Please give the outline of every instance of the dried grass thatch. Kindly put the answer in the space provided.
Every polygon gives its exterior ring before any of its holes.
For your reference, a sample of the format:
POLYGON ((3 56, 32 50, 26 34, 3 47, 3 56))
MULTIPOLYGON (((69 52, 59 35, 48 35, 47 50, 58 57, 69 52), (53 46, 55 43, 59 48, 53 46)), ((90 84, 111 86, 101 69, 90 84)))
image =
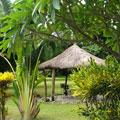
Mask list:
POLYGON ((73 45, 67 49, 62 53, 52 59, 47 61, 40 64, 39 68, 42 69, 52 68, 59 69, 68 69, 77 67, 78 65, 83 66, 83 63, 87 65, 89 65, 88 59, 93 58, 96 62, 98 64, 103 64, 104 66, 105 62, 105 61, 93 55, 92 55, 84 50, 80 48, 80 47, 75 44, 73 45))

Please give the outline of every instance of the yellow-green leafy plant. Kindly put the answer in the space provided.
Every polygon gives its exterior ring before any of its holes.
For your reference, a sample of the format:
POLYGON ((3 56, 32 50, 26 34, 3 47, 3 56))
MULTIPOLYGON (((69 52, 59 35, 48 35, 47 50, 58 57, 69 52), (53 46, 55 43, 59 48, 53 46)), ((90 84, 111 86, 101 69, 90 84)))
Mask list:
POLYGON ((7 115, 7 108, 5 106, 6 99, 7 95, 6 97, 6 91, 8 88, 9 83, 11 83, 14 79, 14 74, 10 72, 3 72, 5 73, 0 73, 0 120, 5 120, 5 116, 7 115))
POLYGON ((71 79, 74 83, 74 88, 75 92, 74 92, 73 96, 79 96, 80 98, 85 104, 83 107, 79 107, 82 106, 79 104, 78 106, 79 108, 78 113, 86 116, 91 120, 115 120, 120 119, 120 96, 120 65, 116 59, 111 57, 108 57, 105 62, 105 66, 101 65, 97 65, 94 60, 91 59, 89 62, 90 62, 90 66, 83 65, 85 66, 81 67, 78 67, 76 71, 75 69, 73 72, 73 74, 71 74, 71 79))

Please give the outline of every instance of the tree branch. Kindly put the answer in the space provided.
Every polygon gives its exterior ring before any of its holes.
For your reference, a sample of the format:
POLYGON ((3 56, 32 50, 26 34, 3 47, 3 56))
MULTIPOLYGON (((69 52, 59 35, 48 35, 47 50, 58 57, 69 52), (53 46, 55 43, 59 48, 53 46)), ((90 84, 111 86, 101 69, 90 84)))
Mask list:
POLYGON ((50 34, 42 32, 38 32, 35 30, 31 28, 29 29, 31 30, 33 34, 37 34, 38 36, 38 38, 36 39, 27 39, 25 40, 33 41, 40 40, 41 39, 47 41, 59 41, 60 40, 66 42, 82 42, 86 40, 87 39, 81 39, 83 40, 77 39, 78 40, 72 39, 74 40, 71 39, 67 40, 69 39, 64 39, 50 34), (48 39, 41 36, 40 34, 44 35, 48 37, 49 36, 53 37, 55 39, 49 39, 51 38, 48 39))
MULTIPOLYGON (((79 26, 75 24, 70 22, 70 20, 65 19, 67 18, 64 19, 63 17, 59 16, 59 17, 62 21, 68 23, 66 24, 70 24, 68 25, 74 27, 75 30, 76 28, 78 32, 82 34, 86 39, 87 37, 87 40, 92 42, 103 48, 112 54, 118 59, 120 59, 120 58, 119 54, 115 52, 111 49, 109 48, 105 45, 104 45, 90 37, 89 35, 85 33, 86 32, 82 30, 79 26)), ((57 15, 57 17, 58 17, 58 16, 57 15)))

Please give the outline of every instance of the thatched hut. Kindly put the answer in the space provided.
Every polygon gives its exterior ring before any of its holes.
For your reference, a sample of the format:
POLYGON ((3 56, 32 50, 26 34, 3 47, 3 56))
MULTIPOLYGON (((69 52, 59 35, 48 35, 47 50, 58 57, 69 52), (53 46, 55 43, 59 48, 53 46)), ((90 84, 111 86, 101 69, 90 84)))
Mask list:
MULTIPOLYGON (((89 65, 89 63, 88 59, 92 58, 93 59, 95 60, 97 64, 103 64, 104 66, 105 62, 105 61, 89 53, 82 49, 78 46, 75 44, 73 45, 67 49, 62 53, 52 59, 42 63, 39 65, 39 69, 52 69, 52 100, 54 100, 54 96, 55 82, 55 70, 58 69, 72 69, 77 67, 78 65, 83 66, 83 63, 87 65, 89 65)), ((67 78, 65 83, 66 85, 67 83, 67 78)))

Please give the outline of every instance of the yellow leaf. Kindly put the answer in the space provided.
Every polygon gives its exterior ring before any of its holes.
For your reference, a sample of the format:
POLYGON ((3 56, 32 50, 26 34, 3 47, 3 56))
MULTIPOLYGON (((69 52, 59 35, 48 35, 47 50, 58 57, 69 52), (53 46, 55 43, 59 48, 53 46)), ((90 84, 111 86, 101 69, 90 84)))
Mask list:
POLYGON ((76 96, 80 95, 80 92, 79 91, 75 91, 73 95, 71 96, 76 96))

